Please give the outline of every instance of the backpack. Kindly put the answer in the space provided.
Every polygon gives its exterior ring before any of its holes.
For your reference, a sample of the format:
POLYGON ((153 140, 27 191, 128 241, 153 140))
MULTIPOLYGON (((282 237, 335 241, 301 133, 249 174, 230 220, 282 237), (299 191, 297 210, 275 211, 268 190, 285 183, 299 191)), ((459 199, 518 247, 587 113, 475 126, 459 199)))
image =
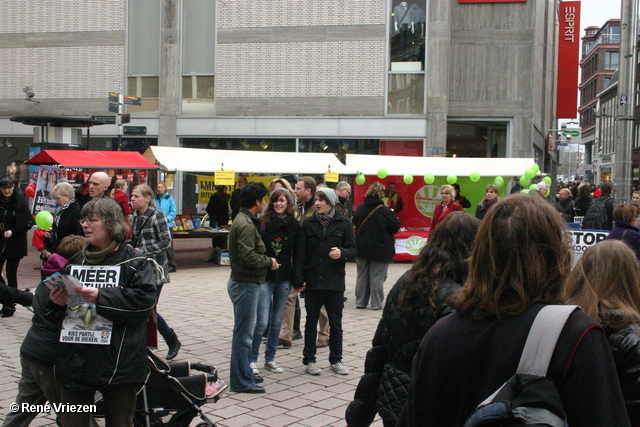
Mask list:
POLYGON ((516 374, 480 404, 467 420, 463 427, 535 426, 566 427, 567 423, 560 396, 551 380, 545 377, 559 336, 569 316, 578 307, 574 305, 568 306, 549 305, 542 308, 536 317, 527 338, 516 374))
POLYGON ((606 210, 606 204, 608 200, 613 200, 610 198, 604 201, 599 198, 594 198, 589 204, 585 215, 583 219, 581 229, 602 230, 610 229, 610 224, 608 227, 608 216, 606 210))

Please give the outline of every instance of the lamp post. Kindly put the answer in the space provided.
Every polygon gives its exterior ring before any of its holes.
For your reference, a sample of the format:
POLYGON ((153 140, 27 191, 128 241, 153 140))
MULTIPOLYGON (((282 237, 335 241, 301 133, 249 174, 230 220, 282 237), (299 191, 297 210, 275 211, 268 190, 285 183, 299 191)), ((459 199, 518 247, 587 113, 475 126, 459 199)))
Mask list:
POLYGON ((631 176, 633 133, 633 112, 636 52, 638 21, 638 0, 622 0, 621 21, 620 52, 618 95, 619 103, 616 114, 616 119, 618 131, 615 146, 616 158, 614 168, 614 188, 617 204, 629 202, 631 195, 631 176))

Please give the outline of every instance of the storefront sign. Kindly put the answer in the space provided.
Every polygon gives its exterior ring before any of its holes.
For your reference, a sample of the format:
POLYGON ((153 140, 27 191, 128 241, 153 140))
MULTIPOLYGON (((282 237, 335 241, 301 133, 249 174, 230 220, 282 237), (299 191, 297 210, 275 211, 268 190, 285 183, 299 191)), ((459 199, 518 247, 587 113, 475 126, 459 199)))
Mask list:
POLYGON ((556 115, 558 119, 571 119, 576 117, 577 113, 577 103, 578 83, 580 40, 579 34, 580 28, 580 1, 564 1, 560 2, 559 23, 560 24, 558 54, 558 67, 557 108, 556 115))

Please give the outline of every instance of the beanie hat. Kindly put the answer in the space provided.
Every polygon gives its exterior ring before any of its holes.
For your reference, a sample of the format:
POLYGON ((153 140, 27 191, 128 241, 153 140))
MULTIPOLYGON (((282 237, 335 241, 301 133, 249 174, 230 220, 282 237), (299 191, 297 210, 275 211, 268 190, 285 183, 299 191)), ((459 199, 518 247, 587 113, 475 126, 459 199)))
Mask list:
POLYGON ((338 203, 338 197, 336 193, 333 189, 325 187, 318 189, 317 192, 324 192, 327 197, 331 206, 335 208, 337 201, 338 203))
POLYGON ((271 191, 269 198, 272 199, 275 191, 282 191, 287 199, 289 205, 293 205, 293 196, 291 192, 291 191, 284 187, 280 187, 271 191))

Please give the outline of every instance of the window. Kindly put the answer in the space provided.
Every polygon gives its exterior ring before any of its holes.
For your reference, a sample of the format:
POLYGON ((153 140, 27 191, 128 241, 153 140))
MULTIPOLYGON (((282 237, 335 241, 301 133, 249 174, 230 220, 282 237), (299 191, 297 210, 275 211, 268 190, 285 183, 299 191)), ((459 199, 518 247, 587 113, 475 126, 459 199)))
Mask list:
POLYGON ((215 2, 208 0, 191 0, 183 2, 183 8, 182 67, 182 114, 214 114, 215 34, 215 2))
POLYGON ((405 114, 420 115, 424 114, 424 89, 426 18, 426 0, 418 0, 409 5, 407 1, 396 0, 390 0, 388 91, 387 114, 405 114))
POLYGON ((143 101, 141 106, 129 106, 128 111, 133 114, 142 113, 158 113, 160 56, 160 29, 161 11, 159 2, 155 0, 137 0, 128 2, 128 53, 127 62, 128 66, 127 95, 141 97, 143 101))
POLYGON ((605 55, 605 69, 608 70, 618 70, 619 60, 619 52, 606 52, 605 55))
POLYGON ((449 122, 447 126, 447 157, 465 157, 502 158, 507 157, 507 122, 480 122, 470 121, 468 122, 449 122))

